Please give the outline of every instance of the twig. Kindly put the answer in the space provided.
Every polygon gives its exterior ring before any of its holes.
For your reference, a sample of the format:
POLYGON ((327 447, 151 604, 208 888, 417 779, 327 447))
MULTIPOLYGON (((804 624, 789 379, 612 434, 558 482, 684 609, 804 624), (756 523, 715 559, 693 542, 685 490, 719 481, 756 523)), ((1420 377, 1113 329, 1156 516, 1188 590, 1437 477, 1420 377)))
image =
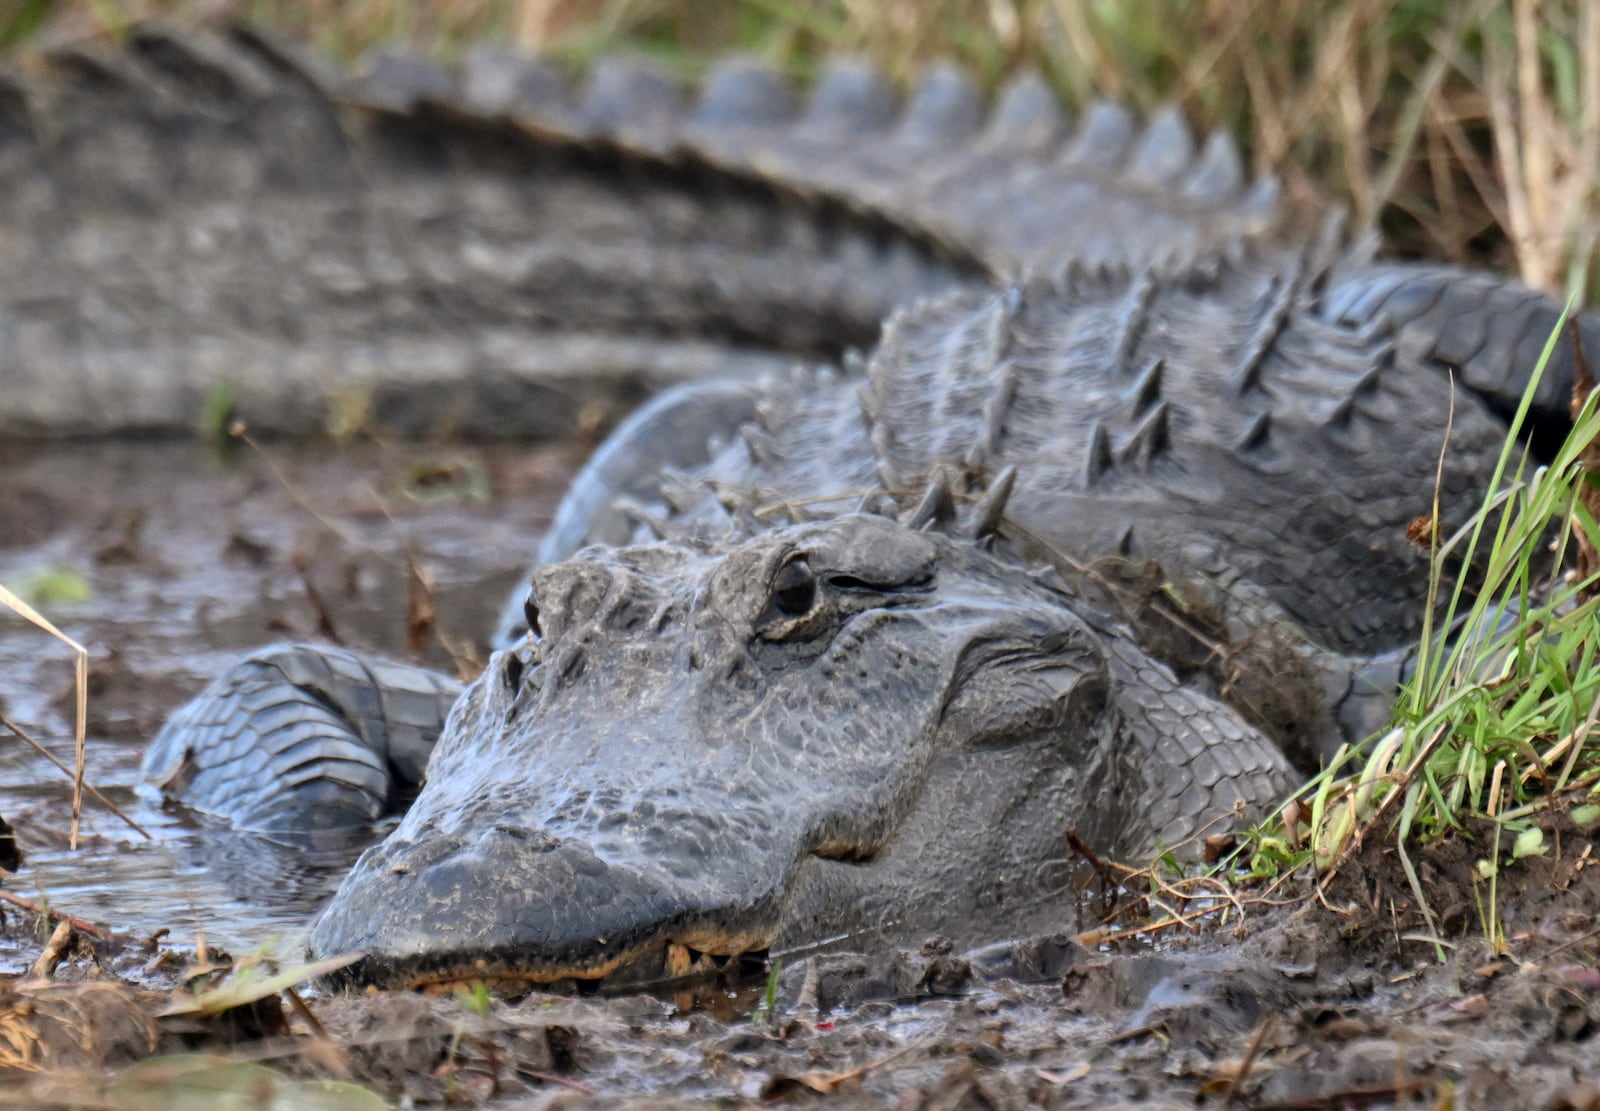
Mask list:
POLYGON ((16 595, 0 585, 0 603, 67 645, 75 654, 75 748, 76 770, 73 776, 74 785, 70 839, 70 848, 77 849, 85 773, 85 750, 87 711, 88 671, 88 652, 80 643, 64 634, 51 622, 16 595))
POLYGON ((317 1038, 325 1041, 330 1040, 327 1031, 311 1010, 297 991, 292 988, 286 988, 283 993, 288 999, 293 1010, 302 1019, 317 1038))
MULTIPOLYGON (((73 776, 73 772, 36 739, 25 730, 4 715, 0 713, 0 724, 22 739, 66 775, 73 776)), ((82 786, 84 791, 137 832, 147 839, 153 839, 151 834, 94 787, 85 781, 82 786)))
POLYGON ((1179 915, 1150 924, 1125 929, 1107 934, 1101 934, 1097 931, 1089 931, 1075 939, 1081 944, 1098 944, 1148 934, 1178 926, 1188 927, 1191 923, 1211 914, 1217 913, 1220 908, 1212 906, 1203 908, 1185 915, 1179 915))
POLYGON ((577 1081, 555 1074, 527 1068, 520 1066, 514 1066, 515 1074, 525 1078, 559 1085, 585 1096, 592 1096, 596 1093, 592 1088, 577 1081))
POLYGON ((52 919, 69 924, 75 929, 107 942, 118 940, 111 931, 79 918, 49 910, 10 891, 0 889, 0 901, 9 903, 41 918, 52 919))
POLYGON ((70 921, 63 920, 58 923, 37 959, 30 968, 27 979, 32 980, 49 980, 58 966, 66 956, 77 936, 77 932, 70 921))
POLYGON ((1253 1065, 1265 1037, 1275 1023, 1275 1016, 1269 1013, 1259 1025, 1254 1033, 1243 1058, 1229 1085, 1224 1097, 1224 1103, 1232 1103, 1237 1100, 1242 1085, 1253 1065))

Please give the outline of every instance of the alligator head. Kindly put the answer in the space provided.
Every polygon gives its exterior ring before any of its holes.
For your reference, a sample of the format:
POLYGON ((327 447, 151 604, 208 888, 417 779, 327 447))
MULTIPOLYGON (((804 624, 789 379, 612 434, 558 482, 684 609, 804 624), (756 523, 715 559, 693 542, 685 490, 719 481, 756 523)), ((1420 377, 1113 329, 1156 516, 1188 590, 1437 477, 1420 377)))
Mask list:
POLYGON ((1081 614, 1060 587, 985 553, 979 545, 863 514, 773 530, 731 545, 678 543, 592 550, 535 574, 527 618, 534 634, 499 654, 455 706, 413 807, 389 837, 363 855, 312 932, 316 953, 367 952, 352 978, 391 986, 495 975, 543 982, 613 976, 649 980, 684 971, 693 953, 727 956, 843 935, 912 939, 937 931, 994 937, 1064 913, 1072 860, 1063 838, 1069 825, 1105 849, 1147 848, 1172 823, 1258 797, 1252 784, 1284 784, 1282 758, 1217 705, 1180 689, 1114 631, 1081 614), (1183 771, 1220 738, 1237 746, 1233 779, 1183 771))

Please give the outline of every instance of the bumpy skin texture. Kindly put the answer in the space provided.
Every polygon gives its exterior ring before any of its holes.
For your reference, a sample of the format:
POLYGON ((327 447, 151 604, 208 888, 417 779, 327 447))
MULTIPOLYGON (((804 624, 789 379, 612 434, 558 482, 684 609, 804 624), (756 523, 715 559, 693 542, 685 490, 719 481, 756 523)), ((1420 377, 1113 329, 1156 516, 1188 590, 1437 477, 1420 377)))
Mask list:
POLYGON ((732 545, 677 543, 599 550, 537 574, 539 635, 501 653, 457 706, 429 767, 427 785, 392 836, 362 856, 312 933, 314 951, 369 953, 348 975, 359 982, 413 983, 460 978, 467 970, 539 980, 608 975, 666 976, 669 944, 720 957, 839 934, 889 941, 942 930, 969 940, 1046 924, 1071 884, 1067 821, 1110 852, 1146 851, 1154 833, 1190 835, 1199 820, 1240 807, 1256 814, 1291 786, 1282 754, 1215 701, 1184 689, 1117 627, 1079 613, 1071 595, 960 540, 916 531, 874 516, 847 515, 828 522, 778 529, 732 545), (802 567, 811 589, 793 586, 802 567))
MULTIPOLYGON (((213 219, 271 247, 297 283, 227 296, 238 269, 125 268, 143 352, 265 351, 239 403, 273 413, 297 362, 264 336, 291 320, 298 342, 412 428, 438 414, 467 429, 550 404, 551 366, 634 366, 602 381, 653 384, 662 359, 733 378, 679 387, 626 423, 577 482, 542 548, 532 622, 452 710, 413 808, 358 864, 314 930, 318 954, 359 949, 358 982, 417 983, 490 973, 537 980, 681 972, 689 950, 726 955, 839 935, 900 940, 941 929, 971 939, 1035 927, 1058 911, 1067 824, 1108 852, 1137 853, 1193 835, 1232 812, 1260 815, 1291 783, 1288 761, 1244 715, 1311 753, 1353 733, 1365 656, 1391 659, 1416 632, 1427 571, 1405 523, 1429 510, 1448 424, 1440 497, 1448 526, 1474 505, 1556 305, 1511 283, 1441 268, 1376 262, 1328 226, 1319 235, 1283 230, 1271 181, 1248 187, 1225 139, 1197 146, 1172 112, 1143 127, 1099 105, 1068 128, 1037 83, 1009 88, 987 113, 964 79, 933 72, 902 107, 870 70, 830 70, 802 107, 787 87, 747 65, 715 74, 697 101, 626 63, 602 65, 580 97, 545 69, 477 55, 457 74, 387 59, 356 84, 318 74, 255 41, 213 47, 271 75, 266 94, 223 82, 231 124, 272 129, 285 115, 320 139, 261 166, 255 143, 208 161, 217 134, 185 101, 129 97, 123 68, 194 74, 196 50, 154 35, 114 64, 57 61, 19 89, 34 119, 130 104, 125 132, 156 144, 181 136, 206 170, 242 166, 234 197, 262 195, 213 219), (904 303, 865 365, 753 374, 794 353, 831 358, 904 303)), ((150 773, 190 799, 244 825, 273 821, 309 797, 326 820, 366 820, 397 791, 394 751, 410 752, 445 688, 303 647, 250 661, 174 719, 151 753, 150 773), (283 769, 317 762, 337 773, 296 783, 283 769), (243 716, 256 703, 282 708, 265 726, 243 716)), ((121 347, 124 318, 90 297, 16 346, 54 343, 87 366, 99 410, 47 390, 27 421, 46 432, 141 426, 139 392, 163 379, 142 356, 109 376, 85 352, 121 347)), ((154 252, 164 192, 128 199, 128 180, 97 184, 69 238, 115 257, 154 252)), ((36 158, 90 158, 98 129, 21 141, 36 158)), ((216 378, 188 353, 162 412, 193 403, 216 378)), ((1553 426, 1571 353, 1559 348, 1535 417, 1553 426)), ((75 175, 51 178, 49 205, 71 196, 75 175)))

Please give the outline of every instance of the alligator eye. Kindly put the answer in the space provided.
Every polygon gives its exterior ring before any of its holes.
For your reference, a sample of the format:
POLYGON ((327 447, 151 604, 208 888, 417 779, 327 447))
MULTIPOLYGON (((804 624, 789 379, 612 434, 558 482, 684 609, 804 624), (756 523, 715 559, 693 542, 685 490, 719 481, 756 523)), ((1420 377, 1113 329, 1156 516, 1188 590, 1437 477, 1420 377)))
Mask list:
POLYGON ((539 619, 539 609, 531 586, 523 604, 523 611, 526 624, 529 631, 534 637, 543 637, 539 619))
POLYGON ((790 617, 798 617, 810 612, 816 602, 817 584, 813 571, 804 559, 795 559, 786 564, 778 573, 772 585, 771 604, 780 614, 790 617))

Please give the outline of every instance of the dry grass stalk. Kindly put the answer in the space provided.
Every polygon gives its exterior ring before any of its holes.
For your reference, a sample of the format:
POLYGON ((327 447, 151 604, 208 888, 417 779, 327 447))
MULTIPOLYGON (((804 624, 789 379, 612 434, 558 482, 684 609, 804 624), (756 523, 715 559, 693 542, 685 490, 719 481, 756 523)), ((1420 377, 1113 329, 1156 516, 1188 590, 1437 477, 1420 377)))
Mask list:
POLYGON ((82 645, 64 634, 32 607, 4 586, 0 586, 0 603, 70 647, 75 653, 75 676, 76 690, 75 713, 75 761, 70 846, 76 850, 79 835, 85 772, 85 753, 88 677, 88 653, 82 645))

